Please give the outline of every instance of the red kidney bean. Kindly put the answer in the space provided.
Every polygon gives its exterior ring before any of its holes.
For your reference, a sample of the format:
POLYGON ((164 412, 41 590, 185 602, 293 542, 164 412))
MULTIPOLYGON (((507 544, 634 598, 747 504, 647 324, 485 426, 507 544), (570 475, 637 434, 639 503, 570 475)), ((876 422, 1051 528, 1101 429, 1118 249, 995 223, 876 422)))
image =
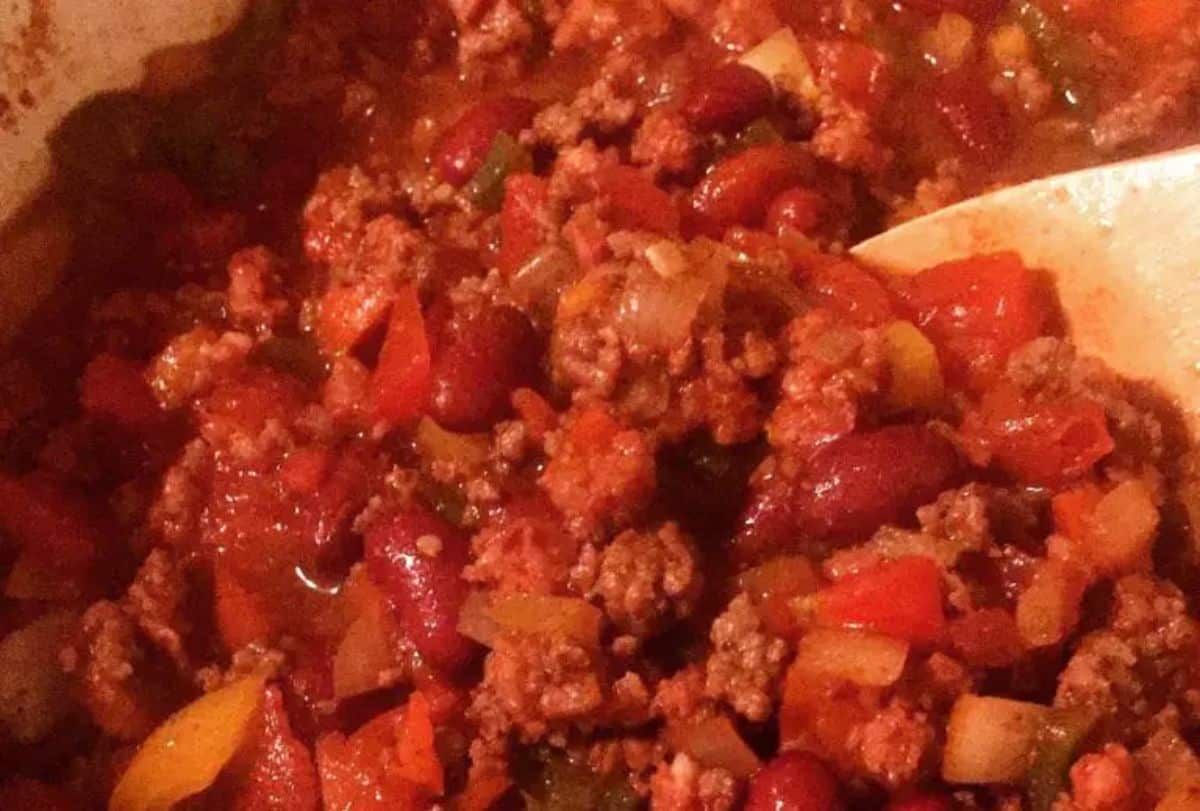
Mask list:
POLYGON ((813 755, 803 752, 794 751, 778 755, 754 776, 750 783, 744 811, 842 811, 845 807, 839 795, 838 783, 828 768, 813 755))
POLYGON ((992 94, 982 79, 963 70, 940 77, 933 90, 933 103, 943 124, 955 138, 963 151, 987 164, 995 164, 1007 157, 1013 148, 1015 136, 1010 115, 1002 101, 992 94))
POLYGON ((769 111, 773 97, 773 90, 769 81, 756 70, 734 62, 699 76, 690 88, 683 106, 683 115, 697 131, 732 133, 769 111))
POLYGON ((466 183, 481 166, 496 135, 501 132, 515 135, 530 124, 538 106, 531 100, 513 96, 504 96, 482 102, 468 110, 446 129, 435 147, 433 162, 444 180, 456 186, 466 183))
POLYGON ((866 538, 883 523, 894 523, 910 516, 917 507, 933 500, 951 481, 959 469, 959 458, 950 443, 924 426, 899 425, 886 427, 872 432, 851 434, 825 446, 812 457, 806 475, 797 489, 795 505, 799 528, 811 536, 866 538))
POLYGON ((817 43, 815 47, 817 65, 821 76, 841 98, 862 109, 871 112, 877 111, 891 91, 891 82, 886 60, 882 54, 869 46, 849 40, 832 40, 817 43))
POLYGON ((904 799, 890 801, 884 811, 952 811, 953 805, 950 799, 945 794, 927 792, 917 794, 904 799))
POLYGON ((796 187, 783 192, 773 200, 768 210, 766 221, 767 231, 778 234, 788 228, 804 233, 809 233, 818 225, 827 207, 827 202, 822 195, 810 189, 800 187, 796 187))
POLYGON ((374 526, 364 537, 364 555, 369 576, 385 593, 402 632, 408 637, 425 660, 441 670, 455 672, 470 662, 475 650, 474 645, 457 631, 458 617, 468 590, 460 574, 469 559, 469 542, 465 534, 427 510, 419 507, 409 507, 374 526))
POLYGON ((812 158, 800 148, 787 144, 775 144, 749 148, 720 162, 696 186, 690 201, 692 230, 716 238, 721 238, 728 227, 736 225, 756 226, 764 222, 770 202, 779 194, 810 179, 814 169, 812 158))
POLYGON ((529 384, 536 375, 540 346, 538 337, 528 319, 515 308, 506 307, 488 307, 470 316, 446 318, 440 326, 431 324, 440 334, 433 335, 432 396, 430 414, 440 425, 453 430, 483 430, 509 413, 509 394, 518 387, 529 384))

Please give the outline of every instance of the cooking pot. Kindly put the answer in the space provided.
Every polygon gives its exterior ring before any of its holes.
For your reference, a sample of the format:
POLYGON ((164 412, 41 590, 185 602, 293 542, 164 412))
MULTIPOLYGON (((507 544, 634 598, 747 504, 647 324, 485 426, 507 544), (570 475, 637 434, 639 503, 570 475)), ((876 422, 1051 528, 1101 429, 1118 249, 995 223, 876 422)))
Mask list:
POLYGON ((70 232, 51 195, 41 194, 53 172, 47 139, 64 116, 80 102, 100 92, 136 87, 142 83, 149 65, 169 59, 173 49, 205 42, 226 30, 240 15, 247 0, 5 0, 0 6, 0 342, 4 342, 37 302, 51 291, 70 247, 70 232))

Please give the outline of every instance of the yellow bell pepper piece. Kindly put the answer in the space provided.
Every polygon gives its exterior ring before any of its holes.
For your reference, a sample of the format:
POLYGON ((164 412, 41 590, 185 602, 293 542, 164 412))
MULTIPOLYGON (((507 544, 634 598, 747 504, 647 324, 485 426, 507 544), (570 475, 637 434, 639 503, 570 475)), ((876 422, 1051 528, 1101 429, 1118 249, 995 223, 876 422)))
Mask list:
POLYGON ((163 722, 142 744, 111 795, 108 807, 109 811, 166 811, 180 801, 209 787, 242 744, 252 726, 261 705, 265 680, 259 676, 250 676, 200 697, 163 722))
POLYGON ((935 347, 914 325, 906 321, 895 321, 884 330, 886 352, 891 371, 891 381, 886 397, 888 407, 897 411, 936 409, 944 397, 944 386, 942 372, 935 347))

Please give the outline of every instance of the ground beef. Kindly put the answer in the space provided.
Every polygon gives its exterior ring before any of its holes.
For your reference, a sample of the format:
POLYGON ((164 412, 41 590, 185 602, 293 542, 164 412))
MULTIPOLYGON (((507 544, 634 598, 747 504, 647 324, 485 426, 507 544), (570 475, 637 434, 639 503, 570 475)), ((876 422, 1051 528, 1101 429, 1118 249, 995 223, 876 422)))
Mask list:
POLYGON ((630 125, 637 111, 637 101, 621 90, 616 79, 612 77, 602 77, 579 91, 570 103, 560 103, 549 105, 535 116, 530 139, 533 143, 541 143, 561 149, 578 144, 585 132, 590 135, 606 135, 619 131, 630 125))
POLYGON ((1055 804, 1054 811, 1131 811, 1134 807, 1136 785, 1133 760, 1125 748, 1115 744, 1107 744, 1101 752, 1087 754, 1074 763, 1070 770, 1071 796, 1055 804))
POLYGON ((948 566, 952 566, 961 552, 985 550, 992 542, 988 515, 989 503, 987 486, 977 483, 972 483, 961 488, 945 492, 932 504, 917 509, 917 517, 923 532, 949 542, 943 554, 938 557, 948 566))
POLYGON ((620 631, 644 637, 662 630, 676 621, 689 616, 701 592, 702 580, 696 545, 674 522, 668 522, 652 532, 625 531, 602 551, 598 579, 592 589, 592 595, 599 600, 609 618, 620 631))
POLYGON ((868 114, 859 108, 831 97, 823 97, 817 106, 820 122, 812 138, 812 147, 815 153, 839 168, 868 175, 876 175, 886 169, 893 159, 892 150, 881 143, 876 134, 868 114))
POLYGON ((162 683, 155 683, 154 674, 146 673, 146 652, 137 639, 137 625, 118 604, 106 600, 93 604, 84 614, 80 623, 80 640, 63 652, 64 668, 76 678, 82 703, 96 724, 107 734, 124 741, 138 741, 153 729, 160 717, 162 683))
POLYGON ((634 136, 630 149, 631 158, 634 163, 648 166, 653 173, 686 174, 694 170, 700 151, 700 141, 680 114, 660 109, 650 111, 634 136))
POLYGON ((303 212, 303 242, 306 254, 310 260, 334 267, 348 267, 358 252, 361 236, 372 209, 384 206, 391 201, 390 191, 378 184, 357 167, 339 167, 321 174, 303 212))
POLYGON ((815 447, 850 432, 855 427, 860 403, 879 391, 885 368, 882 340, 877 330, 860 330, 841 323, 829 311, 817 309, 795 320, 787 328, 785 334, 788 362, 781 385, 781 400, 767 421, 767 438, 774 449, 786 456, 804 457, 815 447))
POLYGON ((685 753, 677 753, 670 762, 661 762, 650 782, 650 811, 728 811, 735 806, 739 794, 737 781, 724 769, 704 769, 685 753))
POLYGON ((1154 717, 1165 709, 1182 715, 1186 723, 1194 720, 1200 703, 1200 674, 1197 656, 1200 651, 1200 628, 1186 610, 1186 603, 1178 587, 1150 575, 1129 575, 1116 582, 1112 615, 1106 628, 1086 635, 1060 675, 1055 706, 1082 707, 1101 713, 1105 728, 1116 740, 1135 740, 1154 729, 1154 717))
POLYGON ((594 407, 568 414, 561 438, 539 481, 553 503, 567 517, 569 529, 587 534, 596 528, 606 526, 618 528, 630 524, 646 506, 655 486, 655 459, 646 437, 640 432, 623 428, 602 410, 594 407))
POLYGON ((187 601, 189 589, 184 572, 170 552, 160 548, 154 550, 146 557, 126 593, 123 603, 124 610, 131 616, 146 639, 165 653, 181 672, 189 672, 189 658, 183 644, 191 628, 191 623, 187 616, 187 601))
POLYGON ((705 690, 705 669, 699 665, 689 665, 674 674, 659 681, 655 688, 652 709, 655 715, 669 721, 692 721, 703 718, 714 713, 715 709, 705 690))
POLYGON ((856 766, 864 777, 893 789, 914 783, 921 773, 922 764, 927 758, 935 741, 935 729, 925 713, 915 710, 902 701, 893 700, 869 720, 854 727, 848 736, 847 746, 855 756, 856 766))
POLYGON ((1102 151, 1113 152, 1148 139, 1165 129, 1182 122, 1193 112, 1197 86, 1200 81, 1200 62, 1191 57, 1155 70, 1143 87, 1100 114, 1091 128, 1092 141, 1102 151))
POLYGON ((723 613, 713 621, 710 636, 712 651, 706 663, 705 690, 708 696, 722 700, 746 718, 755 721, 765 721, 770 715, 779 690, 779 682, 786 664, 788 649, 786 642, 766 632, 750 598, 744 593, 734 598, 723 613))
POLYGON ((230 316, 238 326, 254 332, 267 332, 281 319, 288 309, 288 303, 276 294, 280 281, 280 260, 267 248, 260 246, 241 250, 231 257, 227 269, 229 280, 227 299, 230 316))
POLYGON ((532 742, 572 722, 582 721, 598 712, 604 703, 605 691, 597 654, 569 641, 538 636, 506 636, 499 637, 485 661, 483 679, 473 693, 469 715, 478 724, 480 737, 494 739, 504 737, 512 730, 521 741, 532 742))
POLYGON ((618 39, 629 41, 657 38, 667 33, 672 20, 659 0, 569 0, 553 37, 553 46, 559 50, 585 47, 591 44, 603 45, 618 39))
POLYGON ((459 27, 458 40, 458 61, 463 75, 475 77, 513 75, 517 74, 535 35, 534 28, 522 12, 520 5, 512 0, 494 0, 483 14, 475 21, 459 27))
POLYGON ((574 537, 562 530, 560 516, 540 499, 531 499, 510 504, 482 528, 472 540, 473 561, 464 571, 464 578, 496 590, 538 594, 565 593, 574 566, 579 558, 580 545, 574 537))
POLYGON ((199 327, 174 338, 155 358, 149 370, 149 381, 160 403, 167 409, 178 408, 192 399, 208 392, 216 381, 230 376, 243 366, 254 344, 253 339, 245 333, 232 331, 220 333, 206 327, 199 327))
POLYGON ((196 439, 186 445, 175 463, 164 474, 159 492, 149 510, 147 526, 151 533, 170 546, 181 547, 191 541, 196 535, 207 494, 207 482, 211 474, 211 457, 207 444, 202 440, 196 439))

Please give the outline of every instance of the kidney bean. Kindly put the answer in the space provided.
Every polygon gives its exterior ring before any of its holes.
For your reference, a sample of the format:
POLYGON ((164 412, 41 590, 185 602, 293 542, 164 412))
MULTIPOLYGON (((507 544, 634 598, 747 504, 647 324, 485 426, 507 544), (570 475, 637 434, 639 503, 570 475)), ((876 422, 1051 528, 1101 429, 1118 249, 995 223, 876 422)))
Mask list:
POLYGON ((886 60, 881 53, 866 45, 849 40, 821 41, 815 45, 817 66, 821 76, 841 98, 862 109, 871 112, 877 111, 890 93, 891 82, 886 60))
POLYGON ((778 755, 754 776, 750 783, 744 811, 841 811, 845 807, 839 795, 839 788, 836 780, 828 768, 814 756, 805 752, 793 751, 778 755))
POLYGON ((769 205, 776 196, 789 188, 800 185, 811 178, 814 166, 811 156, 795 145, 772 144, 750 148, 718 163, 693 191, 690 203, 690 225, 693 231, 720 239, 728 227, 736 225, 756 226, 764 221, 769 205))
POLYGON ((825 446, 814 455, 795 497, 799 528, 810 536, 865 538, 885 523, 894 523, 910 516, 917 507, 934 499, 952 480, 959 467, 958 457, 950 443, 924 426, 896 425, 870 432, 852 434, 825 446))
POLYGON ((449 317, 433 337, 432 395, 430 414, 441 426, 454 430, 483 430, 510 412, 509 395, 515 389, 530 383, 535 376, 540 349, 538 336, 527 318, 518 310, 507 306, 487 308, 465 317, 449 317))
POLYGON ((933 90, 933 104, 944 126, 954 137, 963 151, 986 164, 995 164, 1007 157, 1013 148, 1015 136, 1010 115, 1002 101, 992 94, 982 79, 963 70, 941 76, 933 90))
POLYGON ((804 233, 809 233, 818 225, 827 207, 827 202, 822 195, 810 189, 800 187, 796 187, 783 192, 773 200, 767 212, 766 225, 768 231, 778 234, 789 228, 804 233))
POLYGON ((447 128, 435 147, 433 161, 434 165, 445 180, 456 186, 466 183, 481 166, 496 135, 502 131, 514 136, 530 124, 538 106, 531 100, 513 96, 504 96, 482 102, 468 110, 447 128))
POLYGON ((458 617, 468 590, 460 574, 469 559, 469 542, 464 534, 426 509, 413 506, 375 525, 364 537, 364 555, 369 576, 385 593, 400 628, 427 662, 444 671, 456 672, 471 661, 474 645, 457 631, 458 617))
POLYGON ((733 62, 701 75, 691 86, 683 106, 683 115, 695 129, 702 132, 732 133, 769 111, 773 96, 772 86, 764 76, 752 68, 733 62))

